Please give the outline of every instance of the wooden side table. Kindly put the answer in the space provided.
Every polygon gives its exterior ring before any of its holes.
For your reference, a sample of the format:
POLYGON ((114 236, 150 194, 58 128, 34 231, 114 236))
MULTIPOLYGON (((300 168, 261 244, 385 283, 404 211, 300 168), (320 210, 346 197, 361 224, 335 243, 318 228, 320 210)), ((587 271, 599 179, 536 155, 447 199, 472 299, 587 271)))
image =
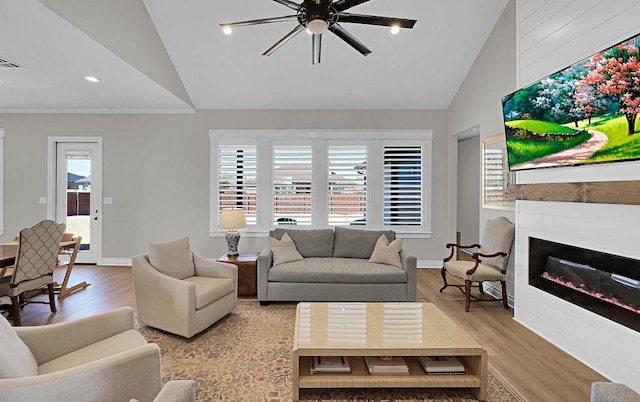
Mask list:
POLYGON ((234 264, 238 267, 238 296, 243 297, 257 297, 257 258, 259 254, 258 252, 250 252, 248 253, 243 253, 236 256, 231 256, 224 254, 217 259, 216 261, 234 264))

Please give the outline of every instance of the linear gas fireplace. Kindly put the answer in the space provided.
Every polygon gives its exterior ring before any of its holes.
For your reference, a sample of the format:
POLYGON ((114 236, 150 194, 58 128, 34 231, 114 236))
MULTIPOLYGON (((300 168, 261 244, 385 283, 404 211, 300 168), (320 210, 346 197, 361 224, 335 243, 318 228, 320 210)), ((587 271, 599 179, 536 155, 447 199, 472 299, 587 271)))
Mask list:
POLYGON ((640 332, 640 261, 633 259, 535 238, 529 236, 529 284, 544 291, 640 332))

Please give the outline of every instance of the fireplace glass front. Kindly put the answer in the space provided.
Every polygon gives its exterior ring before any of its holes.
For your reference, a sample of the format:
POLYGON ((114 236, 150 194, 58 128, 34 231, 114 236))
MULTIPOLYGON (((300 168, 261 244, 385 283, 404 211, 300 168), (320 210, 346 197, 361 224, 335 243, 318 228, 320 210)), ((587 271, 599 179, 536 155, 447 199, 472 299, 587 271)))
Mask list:
POLYGON ((640 261, 635 259, 553 242, 529 236, 529 284, 535 287, 640 332, 640 261))

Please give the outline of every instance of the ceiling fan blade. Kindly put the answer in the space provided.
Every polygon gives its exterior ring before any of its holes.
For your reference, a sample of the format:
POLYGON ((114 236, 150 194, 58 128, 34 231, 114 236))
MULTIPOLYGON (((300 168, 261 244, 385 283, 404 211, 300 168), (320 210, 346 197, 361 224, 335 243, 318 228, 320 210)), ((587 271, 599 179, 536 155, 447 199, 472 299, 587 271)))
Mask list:
POLYGON ((370 1, 368 0, 338 0, 334 2, 333 1, 332 5, 336 10, 340 12, 356 6, 363 3, 370 1))
POLYGON ((312 37, 312 64, 319 64, 321 61, 321 52, 322 38, 322 34, 314 34, 312 37))
POLYGON ((352 35, 345 29, 341 26, 339 24, 335 23, 328 28, 332 32, 351 46, 365 56, 369 55, 372 51, 365 45, 352 35))
POLYGON ((297 11, 299 9, 300 5, 291 1, 285 0, 273 0, 289 8, 297 11))
POLYGON ((338 22, 366 24, 371 25, 392 26, 396 26, 402 28, 413 28, 417 20, 405 19, 400 18, 386 17, 367 15, 347 13, 341 13, 338 14, 338 22))
POLYGON ((256 25, 288 21, 297 20, 297 15, 288 15, 290 16, 285 16, 268 18, 253 20, 219 24, 220 27, 228 27, 232 28, 236 27, 256 25))
POLYGON ((305 26, 299 25, 286 35, 270 48, 262 54, 265 56, 268 56, 272 54, 285 44, 285 43, 304 30, 305 30, 305 26))

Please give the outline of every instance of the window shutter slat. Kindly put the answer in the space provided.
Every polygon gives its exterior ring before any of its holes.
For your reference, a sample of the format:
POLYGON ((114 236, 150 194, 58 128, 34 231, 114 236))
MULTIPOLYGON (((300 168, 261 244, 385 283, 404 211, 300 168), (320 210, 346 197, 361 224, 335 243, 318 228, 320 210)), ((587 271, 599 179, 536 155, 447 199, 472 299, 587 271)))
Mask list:
POLYGON ((274 198, 273 202, 274 220, 274 225, 311 225, 312 201, 311 197, 312 179, 312 150, 310 146, 273 146, 273 190, 274 198))
POLYGON ((505 182, 506 184, 505 173, 506 153, 501 149, 487 149, 484 153, 484 188, 485 204, 492 204, 504 201, 505 197, 505 182))
POLYGON ((384 226, 414 226, 422 224, 422 200, 423 196, 422 167, 422 148, 418 146, 384 146, 384 182, 383 187, 384 209, 384 226))
POLYGON ((328 198, 329 214, 328 221, 330 226, 355 225, 366 225, 366 207, 367 181, 366 177, 367 159, 367 146, 328 146, 328 198))
POLYGON ((246 221, 248 225, 256 225, 257 207, 257 151, 255 146, 219 146, 218 151, 218 187, 220 208, 240 208, 244 210, 246 221))

